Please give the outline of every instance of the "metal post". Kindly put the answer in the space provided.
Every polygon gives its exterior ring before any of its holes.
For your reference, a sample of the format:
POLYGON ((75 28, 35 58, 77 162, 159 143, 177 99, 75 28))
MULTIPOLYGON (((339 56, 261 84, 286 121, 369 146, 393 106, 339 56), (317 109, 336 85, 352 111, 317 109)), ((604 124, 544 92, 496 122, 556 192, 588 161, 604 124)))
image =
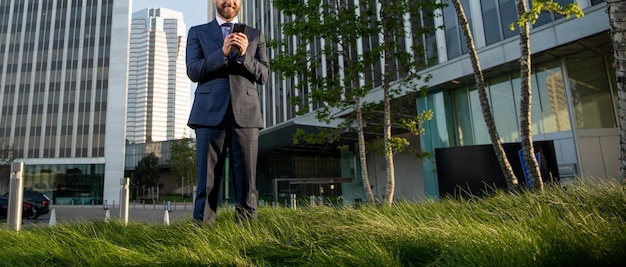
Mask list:
POLYGON ((127 225, 128 221, 129 205, 129 190, 130 178, 122 178, 120 181, 120 205, 119 216, 125 225, 127 225))
POLYGON ((290 194, 291 203, 289 204, 291 204, 291 208, 294 209, 296 209, 296 194, 290 194))
POLYGON ((195 207, 196 194, 197 190, 197 186, 193 186, 192 201, 192 207, 195 207))
POLYGON ((21 227, 22 223, 23 201, 23 178, 22 180, 24 166, 24 162, 13 162, 11 168, 11 172, 9 194, 9 200, 7 214, 7 227, 12 230, 19 231, 21 227))

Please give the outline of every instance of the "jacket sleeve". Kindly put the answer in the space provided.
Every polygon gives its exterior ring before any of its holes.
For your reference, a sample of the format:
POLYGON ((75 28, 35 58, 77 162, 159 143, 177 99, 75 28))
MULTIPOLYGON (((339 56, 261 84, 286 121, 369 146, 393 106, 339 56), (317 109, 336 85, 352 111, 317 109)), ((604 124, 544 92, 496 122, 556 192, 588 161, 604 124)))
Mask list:
MULTIPOLYGON (((269 62, 266 49, 266 43, 264 35, 260 31, 256 30, 257 34, 258 32, 255 52, 252 57, 252 53, 246 53, 245 58, 243 62, 244 67, 254 78, 255 82, 262 85, 266 83, 268 79, 269 73, 269 62)), ((250 52, 250 50, 247 51, 250 52)))
POLYGON ((211 77, 217 75, 219 70, 227 64, 227 62, 223 54, 220 45, 214 42, 200 42, 200 36, 205 36, 207 40, 209 38, 208 33, 200 32, 205 28, 200 28, 196 26, 190 29, 187 38, 186 57, 187 75, 191 81, 200 83, 211 79, 211 77))

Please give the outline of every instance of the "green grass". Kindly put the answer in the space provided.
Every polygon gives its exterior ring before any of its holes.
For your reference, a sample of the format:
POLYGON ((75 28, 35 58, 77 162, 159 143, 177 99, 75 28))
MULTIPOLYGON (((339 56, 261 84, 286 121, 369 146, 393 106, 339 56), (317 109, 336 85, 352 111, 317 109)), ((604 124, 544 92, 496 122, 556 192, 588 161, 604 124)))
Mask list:
POLYGON ((5 229, 0 230, 0 266, 626 266, 626 201, 622 185, 614 181, 605 181, 592 184, 579 184, 561 188, 547 188, 544 193, 499 193, 487 198, 429 200, 418 203, 400 202, 391 207, 334 208, 330 207, 301 208, 295 209, 261 207, 257 223, 239 225, 233 223, 233 210, 225 207, 219 212, 217 223, 212 227, 198 227, 190 221, 179 221, 169 226, 132 222, 125 226, 118 222, 86 222, 29 228, 16 232, 5 229))

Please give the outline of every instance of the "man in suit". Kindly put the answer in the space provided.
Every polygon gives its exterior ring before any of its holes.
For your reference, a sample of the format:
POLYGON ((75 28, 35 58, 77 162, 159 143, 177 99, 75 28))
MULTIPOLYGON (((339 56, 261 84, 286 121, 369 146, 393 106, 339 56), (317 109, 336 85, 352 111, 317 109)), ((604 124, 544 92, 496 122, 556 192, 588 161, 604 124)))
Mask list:
POLYGON ((256 189, 256 172, 259 129, 263 127, 259 97, 256 84, 263 84, 268 80, 269 66, 264 35, 259 30, 246 26, 245 33, 232 33, 232 24, 239 23, 237 15, 241 8, 241 0, 213 0, 217 10, 216 19, 206 24, 195 26, 189 30, 186 57, 187 73, 190 79, 198 84, 195 93, 195 97, 188 123, 189 127, 195 129, 197 153, 198 181, 193 216, 194 220, 210 225, 215 223, 220 185, 227 152, 230 156, 230 167, 234 183, 236 208, 236 221, 256 219, 257 213, 258 193, 256 189))

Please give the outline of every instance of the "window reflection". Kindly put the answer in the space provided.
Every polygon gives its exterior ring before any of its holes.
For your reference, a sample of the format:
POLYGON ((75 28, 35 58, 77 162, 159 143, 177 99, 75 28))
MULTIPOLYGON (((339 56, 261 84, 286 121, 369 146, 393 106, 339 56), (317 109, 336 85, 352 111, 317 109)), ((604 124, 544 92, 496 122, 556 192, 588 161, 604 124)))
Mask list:
POLYGON ((589 51, 566 57, 566 64, 568 71, 568 75, 577 127, 580 129, 603 128, 616 128, 615 108, 608 77, 605 59, 589 49, 589 51))

